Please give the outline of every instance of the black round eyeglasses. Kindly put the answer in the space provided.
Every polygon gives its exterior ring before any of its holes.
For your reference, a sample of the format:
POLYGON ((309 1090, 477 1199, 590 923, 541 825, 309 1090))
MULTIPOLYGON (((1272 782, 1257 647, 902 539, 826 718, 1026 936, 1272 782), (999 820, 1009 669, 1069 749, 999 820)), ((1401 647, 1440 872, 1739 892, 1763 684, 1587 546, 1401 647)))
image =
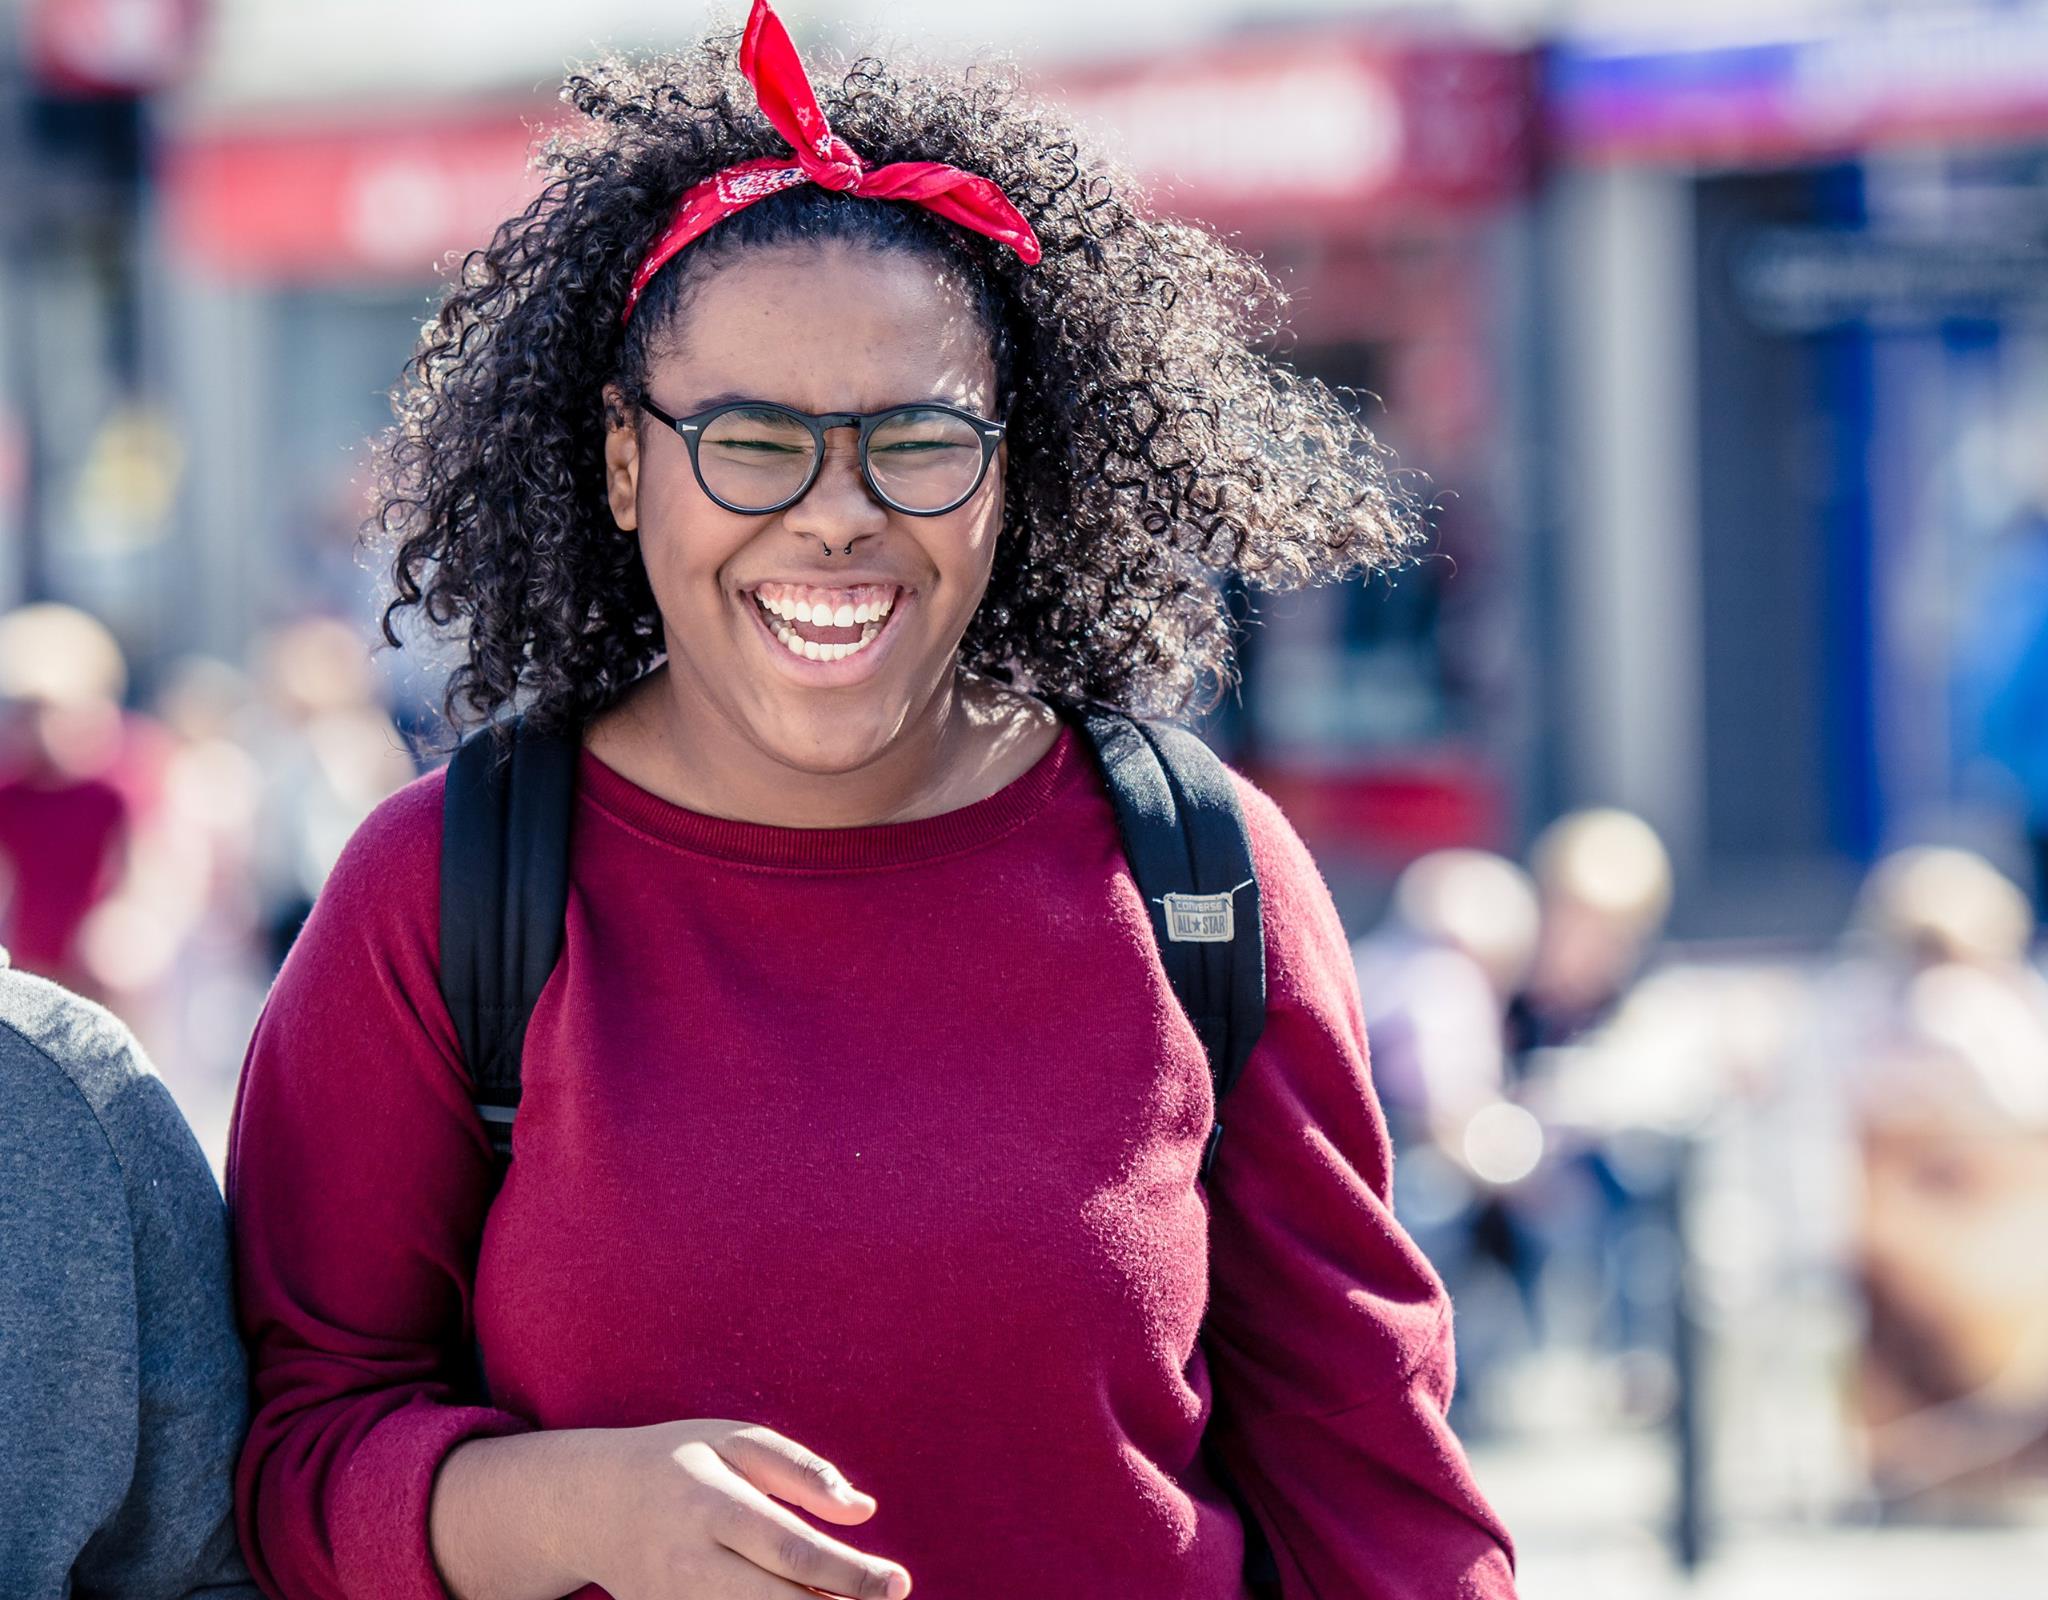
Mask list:
POLYGON ((958 508, 981 486, 1006 425, 951 406, 917 402, 872 412, 806 413, 772 402, 734 401, 678 418, 643 397, 641 407, 677 433, 687 445, 698 482, 708 497, 727 511, 757 516, 787 509, 811 490, 822 469, 828 428, 857 427, 860 470, 868 491, 886 506, 910 516, 937 516, 958 508))

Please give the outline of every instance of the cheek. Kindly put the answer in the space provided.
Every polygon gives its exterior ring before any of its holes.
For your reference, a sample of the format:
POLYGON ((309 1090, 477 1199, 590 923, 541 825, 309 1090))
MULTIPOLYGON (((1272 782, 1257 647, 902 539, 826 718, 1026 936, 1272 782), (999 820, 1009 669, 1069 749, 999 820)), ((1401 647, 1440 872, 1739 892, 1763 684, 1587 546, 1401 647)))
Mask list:
POLYGON ((1002 481, 999 472, 993 469, 981 490, 967 506, 936 521, 944 527, 940 542, 948 554, 947 563, 952 569, 948 574, 977 603, 990 575, 1003 519, 1002 481))
POLYGON ((727 562, 752 536, 753 524, 712 504, 690 479, 682 484, 667 483, 643 491, 640 506, 640 551, 652 587, 663 610, 701 605, 716 598, 703 592, 707 580, 715 581, 727 562))

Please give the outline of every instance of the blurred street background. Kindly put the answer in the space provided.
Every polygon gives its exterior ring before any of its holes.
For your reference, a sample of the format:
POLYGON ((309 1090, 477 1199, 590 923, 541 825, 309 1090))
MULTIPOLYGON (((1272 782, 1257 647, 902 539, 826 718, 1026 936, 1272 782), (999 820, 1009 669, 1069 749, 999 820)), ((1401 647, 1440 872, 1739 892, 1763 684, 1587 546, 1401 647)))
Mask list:
MULTIPOLYGON (((1320 859, 1351 928, 1397 1160, 1397 1208, 1453 1288, 1460 1327, 1460 1427, 1519 1541, 1529 1600, 1820 1597, 2005 1600, 2048 1593, 2048 847, 2048 4, 1781 0, 1298 0, 790 0, 780 8, 808 53, 877 45, 1013 57, 1123 153, 1163 207, 1224 229, 1271 264, 1293 298, 1287 361, 1350 391, 1435 505, 1431 555, 1395 578, 1260 603, 1243 640, 1244 690, 1205 730, 1290 813, 1320 859)), ((715 15, 685 0, 0 0, 0 937, 17 961, 108 1001, 138 1030, 218 1165, 242 1047, 268 981, 349 830, 425 762, 439 688, 433 660, 372 648, 381 575, 359 548, 365 442, 450 266, 524 203, 562 65, 602 47, 680 43, 715 15)))

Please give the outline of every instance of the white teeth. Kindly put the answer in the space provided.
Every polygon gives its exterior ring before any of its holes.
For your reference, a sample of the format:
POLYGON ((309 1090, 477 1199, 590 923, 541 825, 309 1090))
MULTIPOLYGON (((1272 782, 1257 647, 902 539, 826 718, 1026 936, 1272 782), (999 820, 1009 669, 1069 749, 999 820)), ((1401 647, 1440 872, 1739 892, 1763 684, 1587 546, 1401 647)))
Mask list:
POLYGON ((770 631, 792 654, 808 660, 831 662, 841 660, 862 650, 880 633, 882 624, 893 610, 896 597, 892 591, 883 601, 840 605, 835 609, 822 602, 814 606, 809 601, 754 597, 771 618, 770 631), (856 641, 822 644, 800 638, 788 624, 802 621, 817 626, 861 627, 861 635, 856 641))
POLYGON ((783 597, 770 599, 757 595, 756 599, 763 609, 786 620, 828 625, 847 626, 883 618, 893 609, 896 596, 891 592, 883 598, 835 605, 823 600, 814 603, 807 599, 783 597))

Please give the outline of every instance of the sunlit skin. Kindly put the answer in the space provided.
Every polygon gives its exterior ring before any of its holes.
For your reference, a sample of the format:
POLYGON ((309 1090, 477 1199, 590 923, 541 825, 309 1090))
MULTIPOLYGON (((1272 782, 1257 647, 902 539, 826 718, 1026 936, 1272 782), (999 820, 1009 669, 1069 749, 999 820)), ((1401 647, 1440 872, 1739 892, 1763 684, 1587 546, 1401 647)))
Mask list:
MULTIPOLYGON (((819 480, 797 504, 767 516, 732 513, 703 493, 683 438, 608 391, 607 491, 617 525, 638 539, 662 622, 668 661, 590 727, 589 748, 625 777, 673 802, 714 815, 794 827, 857 826, 937 814, 984 798, 1022 774, 1048 749, 1058 729, 1050 712, 1032 699, 957 669, 959 643, 988 583, 1002 521, 1003 450, 968 502, 938 517, 907 516, 873 498, 860 475, 853 429, 832 430, 819 480), (884 629, 862 653, 827 669, 792 657, 769 632, 750 593, 763 582, 823 586, 896 585, 901 592, 884 629)), ((928 260, 836 244, 780 246, 737 255, 702 279, 650 359, 647 394, 669 414, 682 417, 732 397, 778 402, 806 412, 865 411, 930 400, 993 417, 999 408, 990 343, 960 285, 928 260)))

